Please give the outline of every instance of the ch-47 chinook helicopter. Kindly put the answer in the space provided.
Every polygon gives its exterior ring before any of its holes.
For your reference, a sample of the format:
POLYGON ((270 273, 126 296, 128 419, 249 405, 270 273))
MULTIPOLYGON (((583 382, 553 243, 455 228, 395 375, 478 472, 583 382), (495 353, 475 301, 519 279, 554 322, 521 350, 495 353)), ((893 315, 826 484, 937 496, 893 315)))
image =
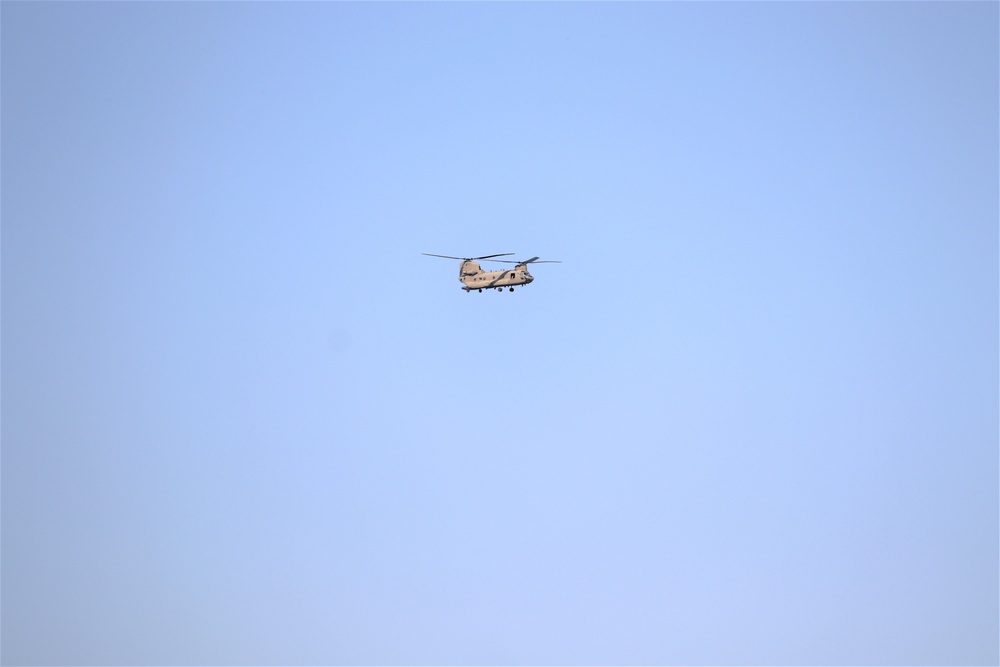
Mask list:
POLYGON ((485 289, 495 289, 501 293, 506 286, 512 293, 516 285, 527 285, 535 279, 528 271, 527 265, 534 263, 562 263, 554 260, 540 260, 537 256, 530 259, 521 261, 499 260, 491 258, 513 255, 515 253, 506 253, 470 258, 464 258, 423 253, 423 255, 450 259, 461 260, 459 278, 463 285, 462 289, 468 292, 475 290, 481 292, 485 289), (516 265, 513 270, 483 271, 476 260, 483 260, 516 265))

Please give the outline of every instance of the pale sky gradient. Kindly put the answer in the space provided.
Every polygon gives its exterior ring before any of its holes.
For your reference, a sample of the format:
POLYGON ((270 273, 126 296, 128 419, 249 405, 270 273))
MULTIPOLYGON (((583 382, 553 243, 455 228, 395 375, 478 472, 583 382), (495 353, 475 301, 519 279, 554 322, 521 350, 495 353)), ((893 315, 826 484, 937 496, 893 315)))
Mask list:
POLYGON ((999 7, 998 3, 28 3, 2 2, 2 663, 11 665, 446 664, 972 665, 1000 663, 998 441, 999 7), (563 261, 534 268, 535 282, 512 293, 463 293, 454 263, 419 253, 467 256, 507 252, 563 261))

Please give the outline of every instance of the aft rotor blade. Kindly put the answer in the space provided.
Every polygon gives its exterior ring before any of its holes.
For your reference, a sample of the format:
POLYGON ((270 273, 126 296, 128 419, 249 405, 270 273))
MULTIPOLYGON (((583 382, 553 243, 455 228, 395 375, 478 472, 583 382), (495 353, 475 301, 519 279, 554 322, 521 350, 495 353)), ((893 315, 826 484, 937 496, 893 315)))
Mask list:
POLYGON ((422 255, 443 258, 454 259, 464 261, 476 260, 485 259, 492 257, 505 256, 512 255, 515 253, 505 253, 486 256, 482 257, 468 258, 449 256, 445 256, 441 255, 426 253, 421 253, 422 255))

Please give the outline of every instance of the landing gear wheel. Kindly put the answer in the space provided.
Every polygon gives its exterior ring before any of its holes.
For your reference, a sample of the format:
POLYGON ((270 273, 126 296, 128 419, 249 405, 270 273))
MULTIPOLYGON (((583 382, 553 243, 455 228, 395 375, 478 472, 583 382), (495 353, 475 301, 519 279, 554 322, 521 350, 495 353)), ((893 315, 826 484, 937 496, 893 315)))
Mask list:
POLYGON ((512 288, 511 286, 509 289, 510 292, 513 292, 514 290, 513 286, 512 288))
POLYGON ((482 288, 479 288, 478 292, 481 293, 482 293, 482 288))

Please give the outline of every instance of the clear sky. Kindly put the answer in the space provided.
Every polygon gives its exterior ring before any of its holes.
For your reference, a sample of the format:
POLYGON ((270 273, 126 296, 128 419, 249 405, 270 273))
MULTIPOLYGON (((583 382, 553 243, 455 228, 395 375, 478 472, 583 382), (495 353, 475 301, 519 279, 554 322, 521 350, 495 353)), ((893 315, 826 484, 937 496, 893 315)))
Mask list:
POLYGON ((13 665, 430 664, 998 664, 998 615, 998 182, 998 3, 36 3, 2 2, 2 662, 13 665), (514 292, 463 293, 454 263, 419 253, 469 256, 508 252, 563 261, 534 268, 535 282, 514 292))

